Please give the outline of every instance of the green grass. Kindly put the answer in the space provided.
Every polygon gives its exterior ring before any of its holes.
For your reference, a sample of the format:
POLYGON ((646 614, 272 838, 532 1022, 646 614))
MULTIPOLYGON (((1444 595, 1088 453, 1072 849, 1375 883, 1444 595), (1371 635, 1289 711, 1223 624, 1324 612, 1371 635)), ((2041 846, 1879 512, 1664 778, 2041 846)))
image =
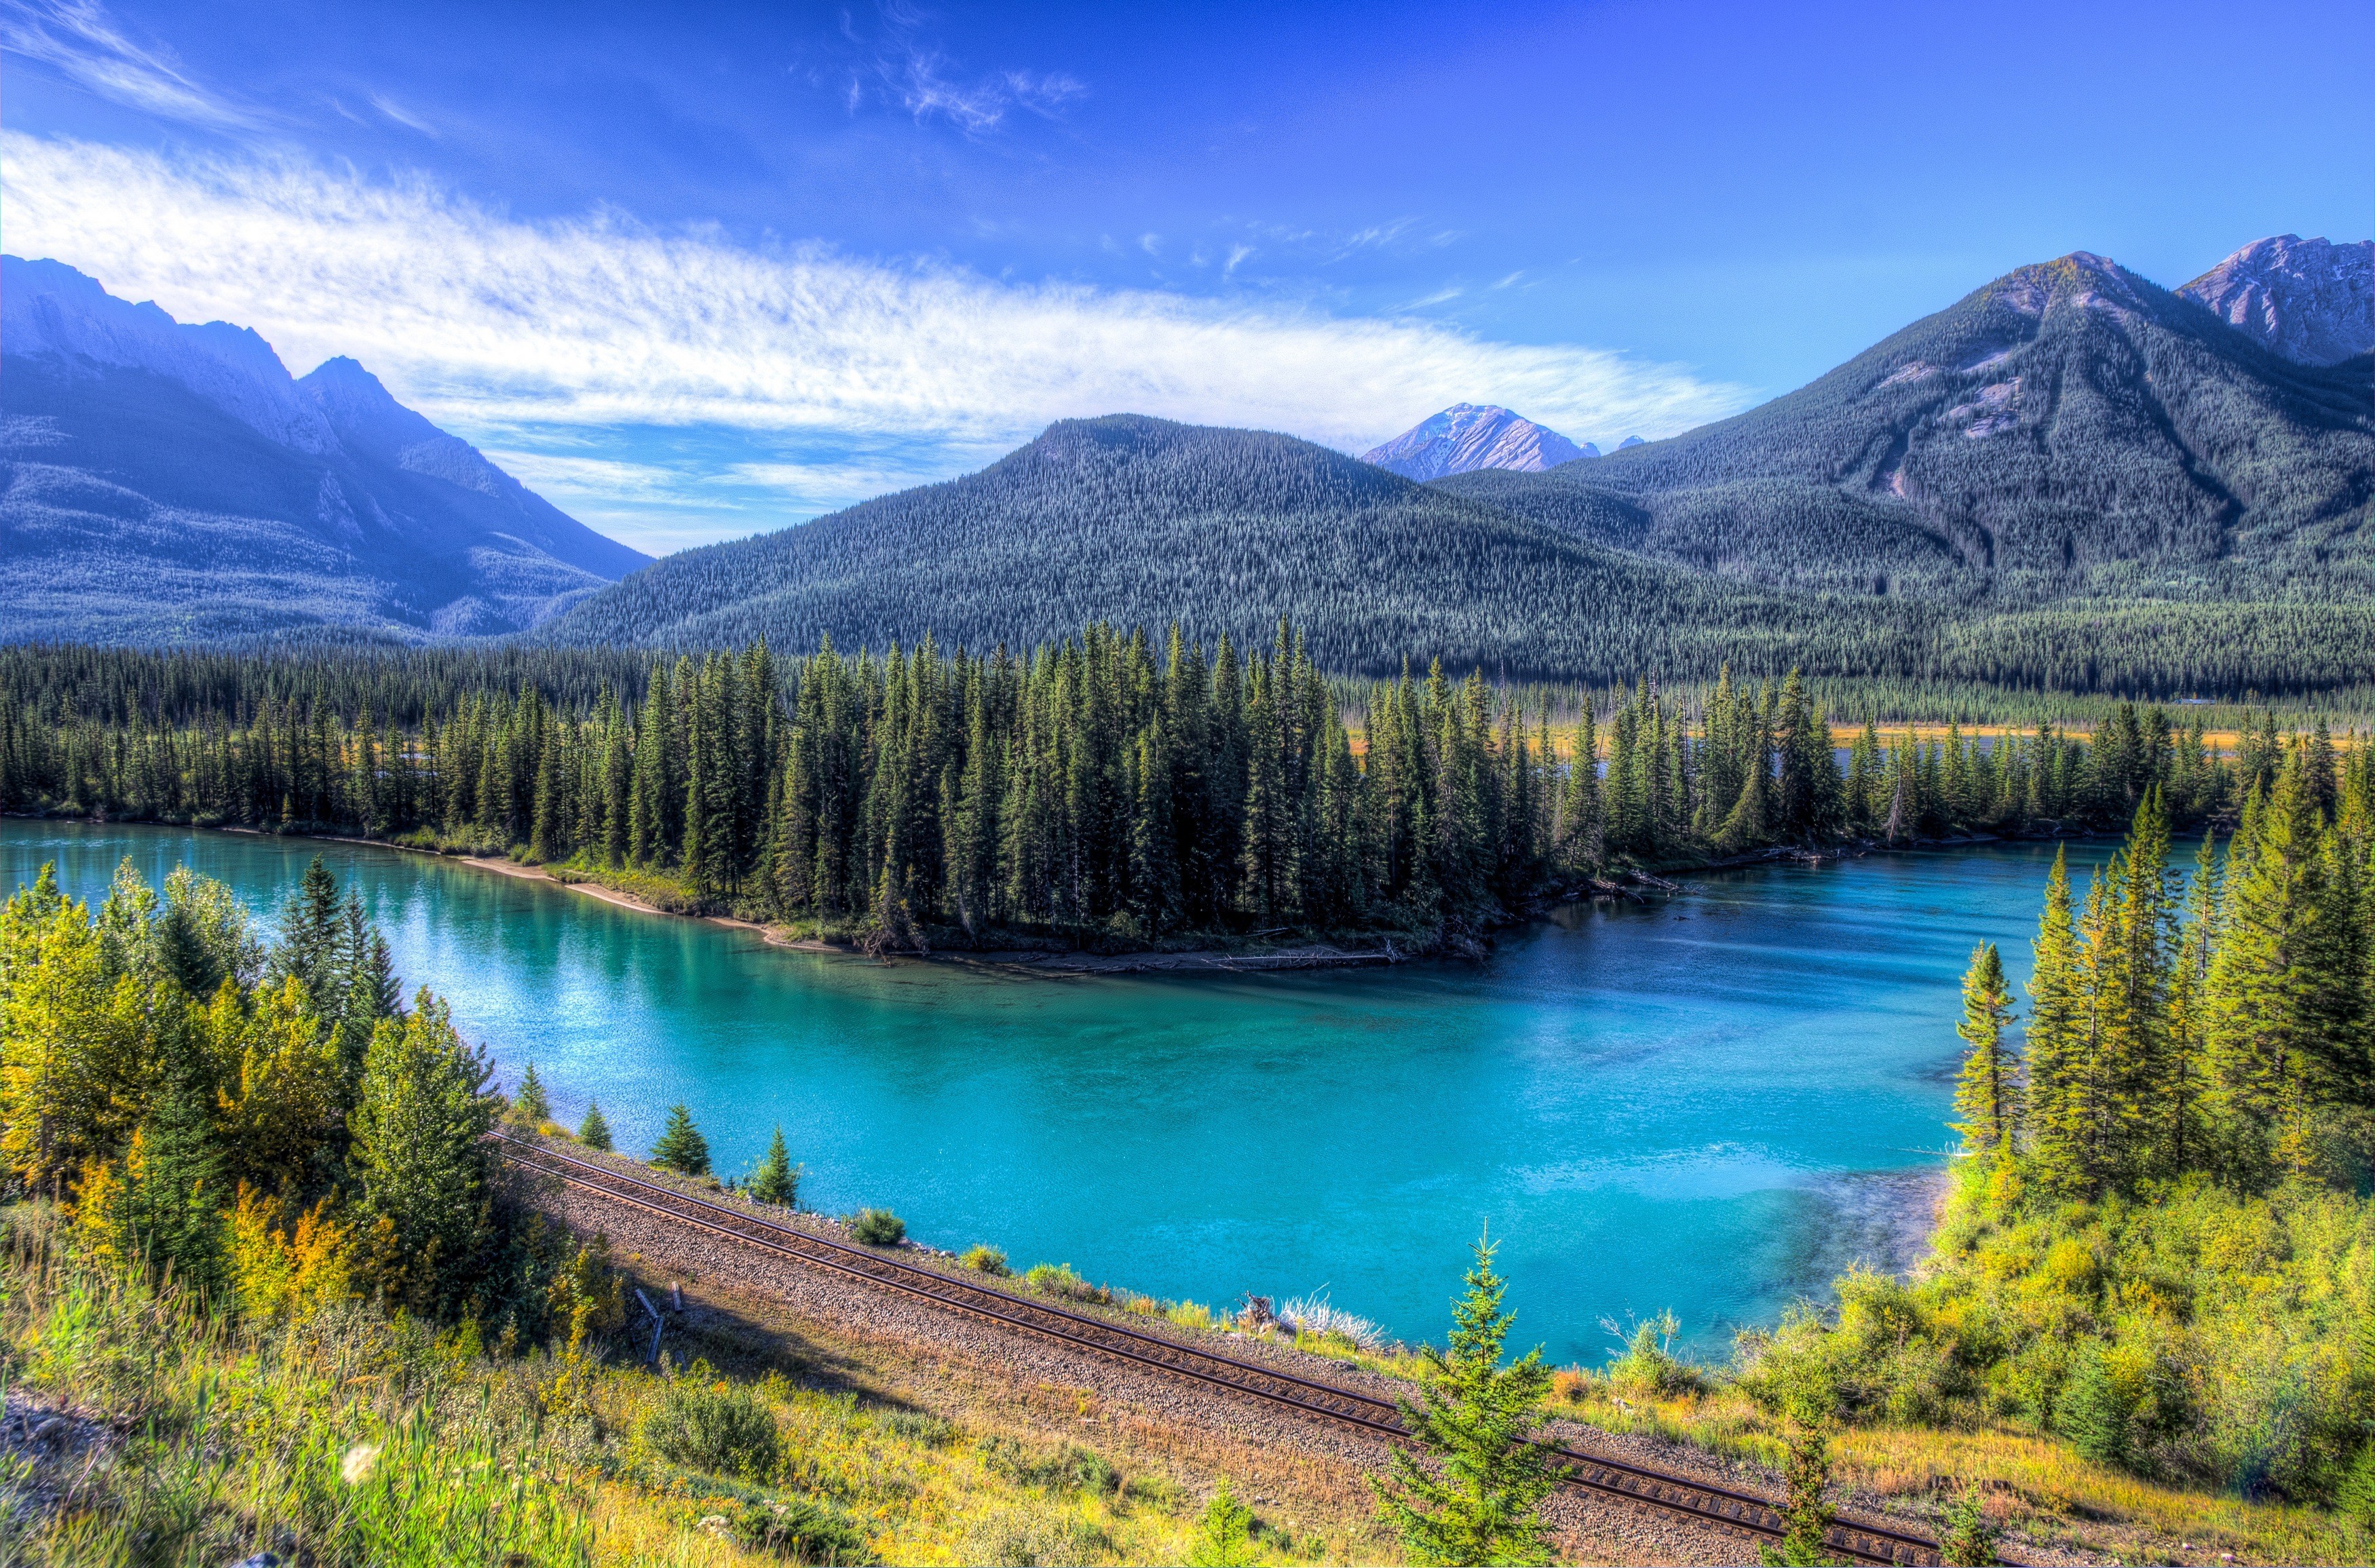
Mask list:
MULTIPOLYGON (((205 1309, 176 1290, 61 1261, 44 1208, 6 1210, 8 1245, 0 1260, 0 1370, 12 1408, 62 1414, 66 1444, 0 1455, 0 1562, 216 1566, 264 1550, 310 1563, 431 1568, 486 1563, 716 1565, 871 1558, 892 1562, 1181 1562, 1190 1554, 1198 1504, 1166 1475, 1129 1475, 1091 1448, 975 1432, 932 1413, 869 1407, 852 1394, 798 1387, 780 1374, 724 1378, 703 1364, 655 1371, 606 1359, 597 1341, 490 1358, 471 1329, 443 1331, 345 1302, 303 1323, 257 1323, 205 1309)), ((1275 1541, 1260 1559, 1289 1560, 1275 1541)))

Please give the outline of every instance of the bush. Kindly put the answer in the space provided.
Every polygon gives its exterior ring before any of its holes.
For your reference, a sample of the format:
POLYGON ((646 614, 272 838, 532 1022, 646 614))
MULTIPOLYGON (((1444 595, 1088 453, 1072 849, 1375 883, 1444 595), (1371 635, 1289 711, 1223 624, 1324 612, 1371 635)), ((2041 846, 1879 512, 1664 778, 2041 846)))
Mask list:
MULTIPOLYGON (((1672 1353, 1672 1340, 1679 1332, 1680 1323, 1670 1310, 1636 1322, 1623 1352, 1610 1361, 1606 1374, 1611 1384, 1652 1396, 1669 1396, 1704 1391, 1708 1383, 1703 1370, 1672 1353)), ((1603 1328, 1623 1338, 1622 1333, 1613 1320, 1603 1320, 1603 1328)))
POLYGON ((1285 1301, 1276 1308, 1276 1316, 1298 1333, 1338 1341, 1347 1348, 1373 1353, 1385 1350, 1386 1333, 1376 1322, 1334 1307, 1324 1293, 1285 1301))
POLYGON ((1072 1271, 1069 1264, 1056 1265, 1040 1264, 1033 1267, 1025 1276, 1026 1281, 1034 1291, 1089 1304, 1111 1305, 1115 1299, 1113 1293, 1105 1288, 1093 1285, 1072 1271))
POLYGON ((798 1497, 777 1503, 746 1502, 726 1518, 732 1539, 746 1549, 768 1551, 798 1563, 868 1564, 877 1561, 862 1530, 851 1518, 832 1505, 798 1497))
POLYGON ((779 1436, 773 1413, 756 1394, 746 1388, 711 1381, 707 1366, 698 1363, 669 1387, 658 1407, 644 1419, 643 1438, 667 1460, 689 1468, 762 1480, 774 1470, 779 1454, 779 1436))
POLYGON ((1002 1250, 985 1244, 976 1244, 966 1251, 959 1260, 963 1267, 994 1277, 1001 1278, 1010 1277, 1011 1273, 1006 1255, 1002 1250))
POLYGON ((1216 1318, 1209 1307, 1194 1302, 1184 1302, 1169 1305, 1164 1315, 1168 1321, 1176 1326, 1194 1330, 1209 1330, 1215 1326, 1216 1318))
POLYGON ((1095 1496, 1117 1495, 1122 1486, 1120 1474, 1111 1462, 1093 1451, 1067 1443, 1049 1454, 1034 1456, 1011 1438, 991 1438, 981 1444, 980 1451, 985 1468, 1020 1485, 1037 1486, 1058 1495, 1078 1491, 1095 1496))
POLYGON ((878 1246, 894 1246, 905 1240, 906 1229, 904 1221, 889 1209, 868 1208, 859 1210, 850 1222, 849 1232, 853 1239, 864 1244, 878 1246))
POLYGON ((1047 1503, 1002 1508, 975 1521, 962 1538, 956 1561, 995 1568, 1066 1568, 1099 1562, 1112 1553, 1113 1540, 1103 1531, 1047 1503))

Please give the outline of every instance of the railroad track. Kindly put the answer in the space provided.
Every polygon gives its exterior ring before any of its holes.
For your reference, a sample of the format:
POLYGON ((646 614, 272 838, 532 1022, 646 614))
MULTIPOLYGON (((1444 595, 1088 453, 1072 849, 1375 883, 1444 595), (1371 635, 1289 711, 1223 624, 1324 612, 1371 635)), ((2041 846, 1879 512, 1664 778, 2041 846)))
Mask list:
MULTIPOLYGON (((785 1225, 499 1131, 490 1135, 506 1160, 597 1196, 663 1219, 955 1311, 1172 1376, 1185 1378, 1399 1443, 1408 1438, 1397 1407, 1387 1399, 1294 1374, 899 1262, 878 1252, 785 1225)), ((1595 1495, 1614 1497, 1764 1540, 1781 1539, 1786 1526, 1780 1512, 1765 1498, 1690 1477, 1548 1444, 1565 1482, 1595 1495)), ((1926 1538, 1860 1522, 1840 1521, 1827 1532, 1831 1551, 1865 1564, 1937 1564, 1941 1548, 1926 1538)))

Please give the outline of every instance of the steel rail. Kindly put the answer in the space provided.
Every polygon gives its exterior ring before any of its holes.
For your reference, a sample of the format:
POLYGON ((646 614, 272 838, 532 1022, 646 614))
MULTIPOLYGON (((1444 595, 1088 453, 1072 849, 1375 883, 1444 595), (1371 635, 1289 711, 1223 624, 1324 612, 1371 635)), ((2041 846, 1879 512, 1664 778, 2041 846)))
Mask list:
MULTIPOLYGON (((1398 1444, 1410 1436, 1397 1407, 1388 1400, 943 1275, 581 1159, 505 1132, 490 1134, 509 1160, 628 1207, 993 1322, 1349 1426, 1398 1444)), ((1778 1540, 1787 1527, 1778 1508, 1758 1495, 1626 1461, 1545 1443, 1544 1448, 1570 1484, 1687 1518, 1778 1540)), ((1923 1537, 1859 1522, 1836 1521, 1826 1543, 1860 1562, 1877 1564, 1936 1564, 1941 1548, 1923 1537)))

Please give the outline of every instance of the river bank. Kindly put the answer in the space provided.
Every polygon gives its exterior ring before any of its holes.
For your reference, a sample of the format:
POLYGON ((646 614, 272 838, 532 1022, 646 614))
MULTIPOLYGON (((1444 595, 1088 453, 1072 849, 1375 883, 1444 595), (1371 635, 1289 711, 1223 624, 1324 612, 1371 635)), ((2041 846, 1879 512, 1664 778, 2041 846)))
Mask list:
MULTIPOLYGON (((1440 1274, 1487 1214, 1519 1284, 1513 1295, 1558 1362, 1598 1362, 1606 1349, 1599 1320, 1673 1308, 1697 1354, 1726 1356, 1734 1328, 1766 1325, 1849 1262, 1828 1240, 1852 1231, 1855 1251, 1881 1259, 1865 1173, 1937 1164, 1957 1048, 1957 980, 1975 939, 1997 940, 2019 980, 2051 846, 2000 844, 1672 878, 1685 892, 1586 902, 1501 936, 1492 961, 1247 974, 1219 969, 1041 978, 1046 954, 1008 964, 848 962, 851 954, 767 946, 762 934, 539 889, 540 873, 298 838, 15 819, 0 826, 9 887, 53 861, 69 896, 98 901, 125 857, 154 888, 179 864, 229 883, 252 910, 277 908, 316 851, 386 933, 399 974, 436 987, 509 1085, 533 1062, 570 1126, 597 1100, 621 1148, 648 1149, 675 1104, 687 1104, 724 1175, 750 1169, 779 1124, 818 1208, 892 1207, 936 1245, 987 1242, 1176 1299, 1286 1298, 1319 1291, 1406 1338, 1426 1333, 1441 1315, 1440 1274)), ((2099 849, 2072 846, 2081 878, 2099 849)))
MULTIPOLYGON (((1786 864, 1817 865, 1881 855, 2065 839, 2091 839, 2100 835, 2050 822, 2026 833, 1974 833, 1895 841, 1863 839, 1815 846, 1773 845, 1733 856, 1621 867, 1546 887, 1512 908, 1487 914, 1470 927, 1449 922, 1433 930, 1377 933, 1373 942, 1321 939, 1285 928, 1213 943, 1134 946, 1105 935, 1093 945, 1046 937, 994 938, 995 946, 936 945, 919 932, 905 945, 828 938, 787 924, 702 909, 666 907, 650 897, 604 880, 601 873, 564 863, 537 863, 452 848, 353 835, 182 822, 143 822, 139 825, 368 846, 425 855, 510 878, 551 882, 619 908, 708 923, 755 934, 771 947, 878 961, 904 959, 1023 973, 1067 976, 1254 973, 1390 967, 1430 958, 1481 961, 1492 956, 1497 934, 1543 918, 1561 907, 1597 900, 1645 904, 1682 890, 1674 879, 1786 864)), ((79 821, 107 827, 110 819, 51 813, 0 813, 37 820, 79 821)))

